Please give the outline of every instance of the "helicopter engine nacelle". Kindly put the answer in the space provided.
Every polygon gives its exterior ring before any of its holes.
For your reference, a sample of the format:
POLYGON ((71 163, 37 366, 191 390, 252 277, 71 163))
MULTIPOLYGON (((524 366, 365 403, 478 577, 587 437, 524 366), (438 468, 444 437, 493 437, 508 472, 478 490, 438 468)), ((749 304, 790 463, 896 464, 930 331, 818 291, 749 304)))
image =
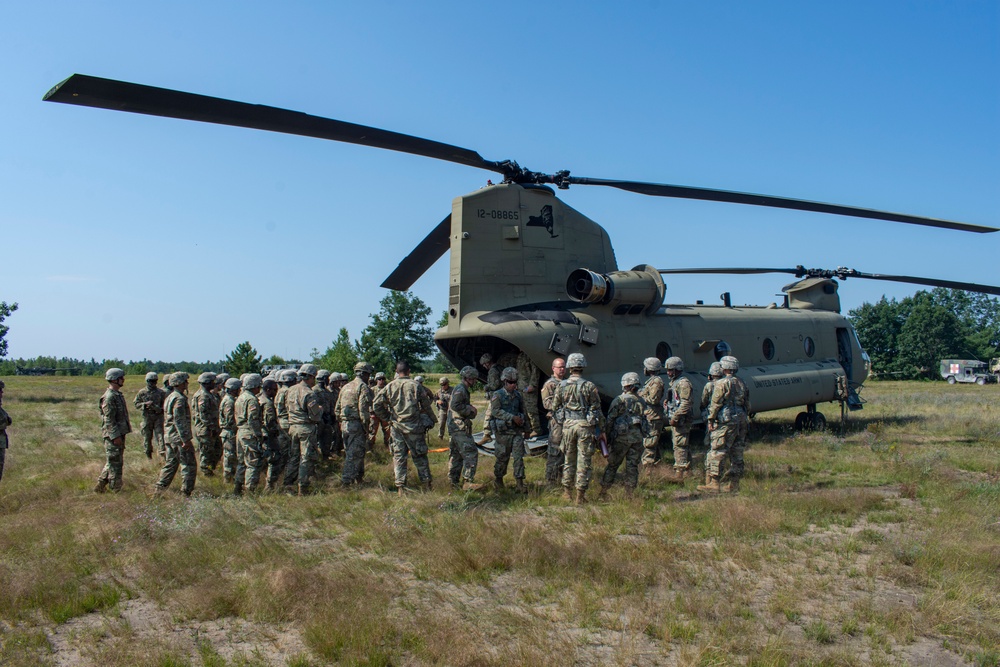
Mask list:
POLYGON ((618 271, 607 274, 602 274, 583 268, 572 271, 567 280, 566 286, 567 294, 570 299, 579 303, 595 303, 612 307, 613 313, 619 315, 627 314, 636 315, 644 312, 652 313, 662 305, 665 293, 665 286, 659 272, 653 266, 641 265, 629 271, 618 271))

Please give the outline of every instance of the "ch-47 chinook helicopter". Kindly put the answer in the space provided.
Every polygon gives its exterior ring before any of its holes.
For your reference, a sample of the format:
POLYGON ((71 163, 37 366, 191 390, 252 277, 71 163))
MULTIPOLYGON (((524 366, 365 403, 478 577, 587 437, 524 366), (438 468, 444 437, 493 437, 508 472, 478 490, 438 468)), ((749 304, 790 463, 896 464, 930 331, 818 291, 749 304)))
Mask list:
POLYGON ((869 361, 849 320, 840 313, 837 278, 869 278, 1000 294, 1000 288, 969 283, 863 273, 843 268, 830 271, 797 268, 659 269, 646 265, 620 271, 606 229, 557 198, 554 188, 567 189, 571 185, 602 185, 647 195, 727 202, 869 218, 979 233, 994 232, 996 228, 833 204, 695 187, 577 177, 564 170, 551 174, 528 171, 512 161, 488 161, 472 150, 384 130, 280 109, 84 75, 74 75, 52 88, 43 99, 50 101, 307 136, 386 149, 448 161, 501 174, 502 182, 453 199, 451 212, 422 240, 381 285, 388 289, 405 290, 450 249, 449 322, 434 335, 439 349, 457 367, 472 365, 487 351, 497 360, 520 349, 544 372, 555 357, 580 350, 588 358, 587 374, 607 401, 619 393, 621 373, 640 368, 644 357, 682 357, 699 394, 709 364, 730 353, 741 359, 740 375, 750 387, 754 412, 806 406, 795 421, 800 428, 826 424, 815 405, 836 400, 854 410, 863 406, 858 393, 869 372, 869 361), (664 273, 759 273, 787 272, 800 279, 784 288, 784 303, 760 307, 733 307, 726 294, 721 305, 665 303, 664 273))

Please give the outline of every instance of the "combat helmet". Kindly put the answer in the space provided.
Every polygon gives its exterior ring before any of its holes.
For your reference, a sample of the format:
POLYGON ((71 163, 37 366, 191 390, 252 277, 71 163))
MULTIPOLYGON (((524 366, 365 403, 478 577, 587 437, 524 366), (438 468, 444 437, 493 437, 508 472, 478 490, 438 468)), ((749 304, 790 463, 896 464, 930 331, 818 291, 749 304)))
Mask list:
POLYGON ((492 355, 488 353, 484 353, 480 358, 479 363, 485 366, 485 364, 493 361, 492 355))
POLYGON ((649 372, 658 373, 663 370, 663 365, 659 358, 655 357, 649 357, 643 360, 643 366, 644 370, 649 372))
POLYGON ((515 368, 511 367, 506 367, 508 368, 504 368, 501 374, 501 380, 505 382, 509 381, 516 382, 518 378, 517 372, 515 368))
POLYGON ((189 373, 182 371, 172 373, 171 378, 171 386, 177 387, 189 381, 189 373))
POLYGON ((204 372, 199 375, 198 379, 198 383, 203 385, 207 384, 211 384, 215 382, 216 378, 215 374, 211 372, 204 372))
POLYGON ((230 391, 239 390, 242 385, 241 381, 237 378, 229 378, 225 383, 225 390, 230 391))
POLYGON ((638 386, 642 383, 637 373, 633 372, 628 372, 623 375, 621 379, 621 385, 623 389, 633 386, 638 386))
POLYGON ((728 355, 722 357, 719 363, 724 370, 731 370, 735 372, 739 370, 739 360, 734 356, 728 355))
POLYGON ((246 376, 245 382, 244 380, 243 384, 243 388, 248 390, 262 387, 262 378, 260 374, 256 373, 251 373, 246 376))
POLYGON ((224 372, 216 375, 216 383, 220 385, 224 386, 225 382, 232 377, 227 373, 224 372))
POLYGON ((298 370, 298 375, 305 375, 315 377, 317 376, 318 371, 317 367, 313 364, 309 363, 303 363, 298 370))
POLYGON ((316 374, 317 380, 321 382, 328 379, 331 375, 331 371, 324 369, 320 369, 316 374))
POLYGON ((667 359, 664 366, 667 370, 672 370, 680 372, 684 372, 684 364, 683 360, 679 357, 674 356, 667 359))
POLYGON ((145 377, 146 382, 154 382, 158 380, 158 374, 155 372, 148 372, 145 377))
POLYGON ((358 361, 354 366, 353 370, 356 375, 366 373, 370 374, 374 372, 374 370, 371 364, 367 362, 363 361, 358 361))
POLYGON ((297 374, 295 370, 291 369, 285 369, 280 372, 279 377, 279 382, 290 383, 295 383, 297 380, 297 374))
POLYGON ((566 362, 567 369, 581 368, 585 368, 587 364, 585 357, 582 353, 575 352, 570 354, 567 359, 566 362))
POLYGON ((439 385, 443 386, 451 384, 450 383, 450 381, 448 377, 444 376, 442 376, 439 380, 439 385))
POLYGON ((466 366, 461 369, 459 376, 464 380, 479 380, 479 372, 475 367, 471 366, 466 366))
POLYGON ((722 372, 722 365, 718 362, 713 362, 710 366, 708 370, 708 375, 712 377, 721 377, 723 373, 722 372))
POLYGON ((380 371, 380 372, 375 373, 374 377, 376 381, 380 379, 386 379, 386 377, 385 373, 380 371))
POLYGON ((109 382, 124 378, 125 374, 123 370, 119 368, 111 368, 106 371, 105 375, 105 379, 109 382))

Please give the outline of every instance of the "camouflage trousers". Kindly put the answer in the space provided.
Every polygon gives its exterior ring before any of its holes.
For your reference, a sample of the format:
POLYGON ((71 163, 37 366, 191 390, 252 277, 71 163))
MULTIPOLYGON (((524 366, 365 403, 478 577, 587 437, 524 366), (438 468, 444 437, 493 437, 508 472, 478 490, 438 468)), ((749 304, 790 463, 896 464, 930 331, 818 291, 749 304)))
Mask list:
POLYGON ((388 421, 383 421, 376 416, 372 414, 371 439, 371 446, 374 447, 379 431, 382 432, 383 445, 391 449, 390 424, 388 421))
POLYGON ((491 409, 492 405, 489 399, 490 394, 487 391, 487 401, 484 414, 483 431, 483 437, 482 435, 483 442, 487 442, 493 438, 492 430, 490 425, 492 421, 491 409))
POLYGON ((98 480, 101 482, 106 482, 112 491, 121 491, 123 484, 123 466, 124 436, 122 436, 122 446, 114 445, 111 439, 105 437, 104 442, 106 457, 106 463, 99 476, 98 480))
POLYGON ((513 472, 515 480, 525 480, 525 468, 524 464, 525 448, 523 433, 519 431, 513 432, 505 431, 496 433, 494 475, 497 480, 501 480, 506 474, 509 462, 513 459, 513 472))
POLYGON ((194 447, 184 448, 181 443, 167 443, 166 444, 166 461, 161 470, 161 474, 155 485, 161 489, 168 489, 180 467, 182 483, 182 492, 186 495, 190 495, 195 485, 197 470, 197 463, 194 447))
POLYGON ((325 423, 320 423, 317 427, 317 435, 318 445, 323 459, 328 458, 332 452, 333 434, 333 425, 325 423))
POLYGON ((203 473, 207 471, 213 472, 219 461, 222 455, 222 440, 218 433, 210 431, 195 431, 194 436, 200 455, 200 465, 203 473))
POLYGON ((341 434, 344 444, 344 461, 341 479, 343 485, 348 485, 356 483, 360 484, 363 480, 365 471, 365 457, 368 445, 368 433, 360 420, 349 420, 341 426, 341 434))
POLYGON ((264 455, 262 443, 250 429, 240 429, 237 433, 237 457, 238 461, 234 484, 237 491, 241 490, 245 487, 253 492, 258 487, 260 479, 266 468, 267 461, 264 455))
POLYGON ((727 422, 720 422, 716 428, 711 431, 711 448, 706 457, 706 473, 712 477, 721 478, 725 474, 728 478, 737 480, 741 478, 744 472, 743 445, 737 443, 741 428, 746 431, 745 418, 727 422), (727 459, 729 464, 728 469, 724 470, 727 459))
POLYGON ((300 489, 308 489, 316 466, 320 459, 316 425, 291 424, 289 432, 291 439, 289 462, 285 477, 285 485, 295 484, 296 479, 294 475, 295 471, 291 466, 293 461, 297 462, 297 482, 300 489))
POLYGON ((589 486, 592 477, 593 457, 596 447, 596 439, 594 427, 582 420, 571 420, 564 423, 562 437, 562 447, 565 458, 562 479, 562 485, 567 488, 571 488, 575 485, 578 490, 586 490, 589 486))
POLYGON ((7 448, 6 446, 0 446, 0 480, 2 480, 4 464, 5 460, 5 456, 7 448))
POLYGON ((267 483, 268 487, 275 487, 279 482, 283 482, 283 478, 286 466, 289 456, 289 449, 291 441, 288 432, 284 430, 280 430, 276 438, 269 445, 272 449, 272 454, 268 460, 267 483), (277 452, 276 456, 273 452, 277 452))
POLYGON ((527 425, 530 429, 530 433, 541 434, 543 429, 539 413, 539 396, 537 388, 534 392, 528 393, 522 393, 524 401, 524 407, 527 418, 527 425))
POLYGON ((391 448, 393 457, 395 477, 395 484, 397 488, 405 487, 407 483, 408 463, 408 456, 412 456, 414 464, 421 482, 430 483, 432 478, 428 458, 428 447, 426 441, 425 433, 404 433, 393 427, 390 432, 392 437, 391 448))
POLYGON ((551 482, 558 482, 561 480, 564 457, 561 445, 562 429, 562 425, 550 418, 549 423, 549 429, 546 468, 546 481, 551 482))
POLYGON ((448 407, 439 410, 438 425, 438 437, 440 440, 444 440, 447 427, 448 417, 448 407))
POLYGON ((690 436, 692 425, 691 420, 684 420, 677 425, 671 427, 672 433, 672 438, 674 462, 674 468, 677 470, 686 470, 690 469, 691 462, 690 457, 690 436))
POLYGON ((151 457, 153 450, 153 442, 156 441, 156 452, 161 456, 165 456, 164 429, 164 418, 162 413, 151 417, 143 417, 141 428, 141 434, 143 438, 144 450, 147 457, 151 457))
POLYGON ((333 436, 331 446, 331 453, 342 455, 344 451, 344 445, 340 421, 335 421, 332 426, 333 430, 333 436))
POLYGON ((449 477, 453 485, 462 481, 473 484, 478 464, 478 450, 472 436, 464 431, 456 431, 450 435, 449 477))
POLYGON ((622 463, 626 463, 623 483, 626 488, 635 489, 638 483, 639 467, 644 451, 644 440, 641 434, 629 432, 617 437, 612 446, 601 482, 602 487, 611 487, 615 481, 618 471, 622 463))
POLYGON ((235 476, 238 463, 236 433, 227 429, 223 429, 220 434, 223 452, 223 465, 224 473, 227 479, 231 479, 235 476))
POLYGON ((650 435, 643 439, 643 450, 640 462, 644 465, 650 465, 655 463, 660 459, 659 448, 659 444, 664 428, 664 420, 657 418, 649 419, 650 435))

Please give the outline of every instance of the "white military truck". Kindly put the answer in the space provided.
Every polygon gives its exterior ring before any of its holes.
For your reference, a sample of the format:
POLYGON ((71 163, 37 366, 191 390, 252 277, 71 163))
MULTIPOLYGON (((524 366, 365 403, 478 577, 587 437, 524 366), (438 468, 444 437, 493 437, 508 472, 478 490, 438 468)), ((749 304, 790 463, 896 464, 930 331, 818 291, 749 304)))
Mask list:
POLYGON ((945 359, 940 361, 940 376, 950 384, 961 383, 975 383, 981 385, 997 382, 997 376, 991 372, 988 363, 976 360, 945 359))

